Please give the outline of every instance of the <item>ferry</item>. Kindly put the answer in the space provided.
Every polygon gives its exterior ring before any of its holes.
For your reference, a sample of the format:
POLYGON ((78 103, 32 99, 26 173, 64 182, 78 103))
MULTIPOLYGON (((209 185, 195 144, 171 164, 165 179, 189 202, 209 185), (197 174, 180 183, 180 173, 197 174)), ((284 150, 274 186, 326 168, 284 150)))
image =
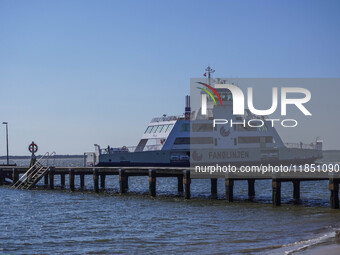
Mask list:
MULTIPOLYGON (((84 153, 86 166, 131 166, 188 167, 198 163, 207 164, 219 162, 224 164, 239 165, 282 164, 311 164, 322 157, 322 139, 318 138, 310 144, 294 143, 284 143, 275 128, 267 122, 260 128, 256 127, 237 125, 232 127, 220 125, 212 126, 212 116, 218 116, 223 110, 223 117, 238 122, 246 121, 250 119, 264 120, 265 116, 255 116, 246 109, 244 116, 236 116, 232 114, 233 97, 229 90, 216 88, 223 105, 218 108, 211 98, 207 100, 207 114, 203 116, 200 108, 191 112, 190 101, 190 96, 186 96, 185 114, 177 116, 169 116, 165 115, 153 118, 145 130, 137 146, 131 147, 124 146, 114 147, 109 146, 102 148, 96 143, 94 152, 84 153)), ((208 74, 207 83, 213 87, 227 81, 220 79, 211 79, 212 70, 209 66, 206 70, 208 74)))

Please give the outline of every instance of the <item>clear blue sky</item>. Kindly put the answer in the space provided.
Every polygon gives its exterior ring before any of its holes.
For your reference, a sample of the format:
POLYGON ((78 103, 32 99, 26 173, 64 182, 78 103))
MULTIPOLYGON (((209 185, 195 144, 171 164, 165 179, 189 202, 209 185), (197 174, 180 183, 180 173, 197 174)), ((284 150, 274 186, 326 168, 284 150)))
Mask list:
MULTIPOLYGON (((0 121, 9 121, 10 135, 10 153, 14 155, 28 155, 27 146, 33 140, 40 145, 40 152, 56 150, 58 154, 78 154, 93 150, 93 143, 115 146, 135 145, 152 117, 164 114, 181 114, 184 109, 184 96, 190 92, 190 77, 201 77, 208 63, 215 68, 217 77, 340 77, 340 1, 235 1, 210 0, 132 1, 30 1, 0 0, 0 121)), ((5 154, 5 130, 2 124, 0 130, 0 155, 5 154)))

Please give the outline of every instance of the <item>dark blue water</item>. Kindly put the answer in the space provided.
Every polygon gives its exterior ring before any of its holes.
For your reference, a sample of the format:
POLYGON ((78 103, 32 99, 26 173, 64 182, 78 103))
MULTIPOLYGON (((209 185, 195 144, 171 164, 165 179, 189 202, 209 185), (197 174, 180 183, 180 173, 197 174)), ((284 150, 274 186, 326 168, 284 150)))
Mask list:
MULTIPOLYGON (((335 230, 340 228, 340 210, 329 209, 329 193, 326 181, 303 182, 301 186, 302 205, 293 205, 291 183, 282 183, 282 206, 274 208, 271 204, 271 181, 256 181, 256 198, 254 202, 247 201, 247 183, 243 181, 235 181, 235 203, 227 203, 224 199, 224 181, 220 179, 218 185, 219 199, 210 199, 210 180, 192 180, 192 200, 185 200, 177 195, 177 178, 157 178, 157 198, 151 198, 147 195, 148 189, 148 177, 129 177, 129 194, 118 195, 118 176, 109 176, 106 180, 107 191, 97 194, 92 192, 92 178, 88 175, 85 182, 88 190, 73 192, 57 190, 13 190, 7 187, 1 187, 0 228, 0 251, 4 254, 87 254, 138 253, 260 253, 282 253, 294 249, 300 245, 327 237, 332 237, 335 230)), ((82 165, 82 159, 71 160, 59 160, 58 165, 82 165)), ((59 181, 57 177, 55 182, 58 187, 59 181)), ((79 186, 78 178, 75 186, 79 186)))

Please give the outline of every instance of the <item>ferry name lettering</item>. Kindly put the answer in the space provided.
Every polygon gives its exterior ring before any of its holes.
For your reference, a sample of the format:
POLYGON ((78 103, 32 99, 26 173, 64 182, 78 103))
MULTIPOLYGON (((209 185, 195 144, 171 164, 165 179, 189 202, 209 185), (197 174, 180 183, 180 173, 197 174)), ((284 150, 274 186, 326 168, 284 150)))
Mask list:
POLYGON ((249 158, 249 152, 245 151, 233 151, 229 152, 225 151, 210 151, 209 154, 209 159, 221 159, 236 158, 234 159, 241 158, 249 158))

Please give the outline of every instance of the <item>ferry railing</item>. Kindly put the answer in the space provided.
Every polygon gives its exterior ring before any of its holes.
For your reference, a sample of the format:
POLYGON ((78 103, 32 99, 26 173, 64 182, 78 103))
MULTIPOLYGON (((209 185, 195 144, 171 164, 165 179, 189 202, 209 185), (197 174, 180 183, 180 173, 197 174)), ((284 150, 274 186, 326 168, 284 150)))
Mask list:
POLYGON ((186 116, 182 115, 179 115, 175 116, 168 116, 160 117, 156 117, 151 120, 151 122, 155 122, 170 121, 175 120, 182 119, 186 116))
POLYGON ((110 154, 124 152, 134 152, 137 146, 123 146, 121 147, 113 147, 102 149, 100 149, 100 154, 110 154))
POLYGON ((146 145, 143 151, 149 151, 158 150, 162 150, 160 149, 164 146, 162 144, 160 145, 146 145))
MULTIPOLYGON (((135 152, 137 147, 138 146, 125 146, 121 147, 117 147, 111 148, 101 149, 101 154, 109 154, 125 152, 135 152)), ((161 145, 145 145, 145 148, 144 146, 143 151, 148 151, 161 150, 163 146, 163 144, 159 144, 161 145)))
POLYGON ((288 148, 292 148, 307 149, 316 149, 316 145, 313 143, 309 144, 299 143, 284 143, 284 145, 288 148))

